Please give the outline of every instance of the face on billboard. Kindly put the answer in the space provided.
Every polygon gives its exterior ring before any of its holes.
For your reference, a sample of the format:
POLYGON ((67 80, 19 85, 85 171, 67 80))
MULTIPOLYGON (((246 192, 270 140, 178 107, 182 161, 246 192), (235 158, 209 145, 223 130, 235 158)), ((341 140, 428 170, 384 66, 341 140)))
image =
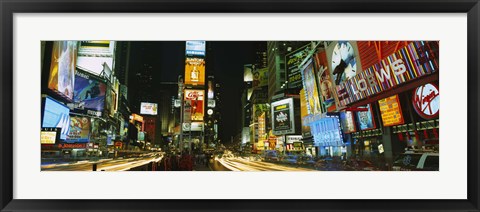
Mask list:
POLYGON ((91 126, 90 122, 90 118, 86 117, 73 116, 72 118, 71 116, 70 127, 70 131, 68 135, 69 135, 67 141, 68 142, 72 143, 77 142, 81 143, 90 141, 89 140, 90 126, 91 126))
POLYGON ((204 59, 198 58, 186 58, 185 67, 185 84, 190 85, 204 85, 205 83, 205 63, 204 59))
POLYGON ((64 105, 59 103, 48 97, 45 100, 45 105, 43 118, 42 125, 43 128, 61 128, 61 133, 59 138, 63 140, 66 139, 69 131, 70 125, 70 119, 69 112, 70 112, 69 108, 64 105))
POLYGON ((369 105, 362 107, 358 107, 367 109, 367 111, 358 111, 357 114, 357 118, 359 125, 360 130, 364 130, 373 129, 375 128, 375 124, 373 120, 373 115, 370 104, 367 104, 369 105))
POLYGON ((321 101, 326 111, 331 112, 336 110, 336 106, 335 102, 333 84, 331 80, 330 74, 330 70, 328 69, 328 65, 325 50, 321 49, 315 56, 315 58, 316 66, 318 71, 317 74, 317 79, 319 83, 321 101))
POLYGON ((58 93, 63 97, 69 101, 73 100, 74 76, 76 63, 77 53, 77 42, 73 41, 55 41, 53 45, 52 56, 50 70, 50 74, 48 82, 48 88, 58 93))
POLYGON ((79 104, 79 110, 83 110, 85 113, 89 113, 89 111, 103 111, 105 102, 106 90, 106 85, 102 82, 87 74, 82 73, 77 71, 75 75, 75 79, 74 102, 79 104))
POLYGON ((185 100, 189 100, 191 105, 191 120, 194 121, 203 121, 204 113, 204 91, 202 90, 185 90, 185 100))
POLYGON ((307 107, 309 111, 310 114, 320 114, 321 112, 321 106, 318 97, 318 93, 315 75, 314 76, 313 64, 314 63, 310 62, 303 67, 302 74, 305 92, 307 103, 307 107))
POLYGON ((141 105, 140 114, 155 115, 157 115, 158 105, 155 103, 148 103, 142 102, 141 105))
POLYGON ((335 46, 332 53, 331 65, 333 72, 333 74, 336 85, 338 85, 344 81, 349 79, 355 76, 357 68, 356 67, 356 62, 354 49, 350 42, 346 41, 339 41, 335 46))

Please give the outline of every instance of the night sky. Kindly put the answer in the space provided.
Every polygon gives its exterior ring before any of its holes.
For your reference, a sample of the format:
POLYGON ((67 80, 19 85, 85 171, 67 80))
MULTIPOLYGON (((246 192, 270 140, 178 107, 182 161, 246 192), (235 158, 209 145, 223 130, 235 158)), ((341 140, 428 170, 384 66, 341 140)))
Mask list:
MULTIPOLYGON (((206 59, 207 75, 214 75, 216 82, 221 84, 222 88, 221 92, 222 102, 221 111, 223 122, 223 132, 220 134, 222 142, 230 142, 231 136, 235 136, 240 128, 241 110, 241 97, 243 85, 243 65, 254 63, 255 59, 255 50, 254 46, 255 42, 248 42, 244 41, 238 42, 226 42, 228 41, 217 42, 207 41, 207 57, 213 57, 213 61, 206 59), (207 64, 212 61, 214 64, 207 64), (210 70, 212 66, 214 70, 210 70)), ((130 77, 145 63, 150 64, 153 68, 153 78, 154 82, 176 82, 179 75, 184 75, 185 45, 185 41, 168 41, 166 42, 133 42, 131 50, 130 73, 130 77)), ((132 83, 129 89, 138 89, 136 84, 132 83)))

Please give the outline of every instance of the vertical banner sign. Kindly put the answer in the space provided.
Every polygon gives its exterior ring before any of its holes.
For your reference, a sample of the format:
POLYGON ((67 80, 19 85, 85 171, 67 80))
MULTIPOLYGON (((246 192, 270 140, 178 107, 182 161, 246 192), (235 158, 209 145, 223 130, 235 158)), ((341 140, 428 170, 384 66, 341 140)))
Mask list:
POLYGON ((419 87, 414 91, 412 100, 413 106, 418 115, 425 119, 430 119, 438 117, 439 111, 440 102, 439 91, 438 87, 429 83, 419 87))
POLYGON ((401 84, 439 71, 439 41, 416 41, 410 43, 385 59, 351 78, 337 84, 336 89, 340 105, 344 106, 363 99, 369 96, 385 91, 389 90, 401 84))
POLYGON ((76 61, 77 57, 77 41, 55 41, 53 45, 49 79, 48 82, 48 88, 62 96, 62 97, 68 101, 72 101, 73 97, 74 82, 75 74, 76 61))
POLYGON ((289 88, 297 88, 302 86, 302 78, 299 65, 300 66, 303 61, 308 55, 310 43, 286 55, 285 61, 285 67, 287 75, 288 87, 289 88))
POLYGON ((380 108, 381 115, 384 127, 392 126, 397 125, 404 124, 404 121, 401 109, 401 106, 398 98, 398 94, 393 96, 389 97, 378 101, 380 108))
POLYGON ((202 90, 194 90, 186 89, 185 92, 185 100, 190 100, 191 110, 191 120, 194 121, 203 121, 204 113, 204 91, 202 90))
POLYGON ((320 114, 322 113, 318 92, 317 83, 314 71, 313 66, 312 60, 309 60, 301 69, 301 74, 307 102, 307 105, 308 113, 312 115, 320 114))
POLYGON ((334 90, 334 86, 330 76, 330 71, 328 68, 328 64, 325 50, 320 48, 314 57, 316 66, 317 74, 317 79, 319 86, 320 94, 320 98, 323 107, 325 111, 330 112, 336 111, 336 103, 334 90))
POLYGON ((311 136, 310 127, 308 122, 307 121, 308 114, 307 109, 307 104, 306 97, 304 89, 301 89, 300 92, 300 109, 302 124, 302 134, 304 137, 308 137, 311 136))
POLYGON ((183 114, 184 118, 183 122, 186 123, 190 123, 191 121, 191 115, 192 117, 191 110, 192 106, 191 105, 191 100, 185 100, 184 105, 184 112, 183 114))
POLYGON ((295 127, 293 107, 293 99, 291 98, 287 98, 289 99, 284 99, 279 101, 273 102, 271 107, 273 130, 273 134, 276 135, 282 135, 295 133, 295 127))
POLYGON ((187 57, 185 63, 185 84, 188 85, 204 85, 205 83, 205 63, 204 59, 200 58, 193 58, 187 57))

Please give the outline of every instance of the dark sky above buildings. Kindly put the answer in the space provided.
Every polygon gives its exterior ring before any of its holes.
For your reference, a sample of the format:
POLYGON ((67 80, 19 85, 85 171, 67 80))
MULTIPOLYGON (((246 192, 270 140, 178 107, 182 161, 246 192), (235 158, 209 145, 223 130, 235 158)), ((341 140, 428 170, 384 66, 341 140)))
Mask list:
MULTIPOLYGON (((223 121, 223 126, 222 141, 230 141, 231 136, 235 136, 240 128, 241 110, 241 97, 243 85, 243 65, 254 63, 255 59, 255 42, 239 41, 240 42, 224 41, 219 42, 213 41, 207 41, 207 57, 214 57, 206 60, 207 74, 215 76, 215 81, 221 84, 222 88, 221 94, 222 100, 221 112, 223 121)), ((130 72, 130 76, 144 64, 150 64, 153 69, 153 82, 158 83, 157 86, 162 82, 177 82, 178 76, 184 74, 185 46, 185 41, 164 41, 162 42, 133 42, 131 50, 130 72)), ((128 89, 141 89, 141 85, 131 84, 128 89)))

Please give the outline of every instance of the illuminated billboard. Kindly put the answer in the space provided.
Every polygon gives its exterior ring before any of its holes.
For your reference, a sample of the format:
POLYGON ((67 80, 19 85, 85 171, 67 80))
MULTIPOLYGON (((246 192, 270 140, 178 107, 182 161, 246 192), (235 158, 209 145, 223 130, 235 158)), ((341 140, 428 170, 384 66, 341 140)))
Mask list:
POLYGON ((187 56, 185 63, 185 84, 188 85, 204 85, 205 83, 205 63, 204 59, 198 58, 188 58, 187 56))
POLYGON ((376 127, 373 118, 373 112, 370 104, 369 104, 365 106, 357 107, 360 108, 367 109, 367 111, 358 111, 356 114, 360 130, 366 130, 373 129, 376 127))
POLYGON ((73 97, 74 81, 75 75, 75 69, 77 54, 77 41, 55 41, 53 44, 51 63, 49 74, 48 87, 51 90, 59 94, 68 101, 72 101, 73 97))
POLYGON ((69 131, 67 142, 70 143, 84 143, 89 142, 90 126, 91 128, 90 118, 87 117, 73 116, 70 119, 70 133, 69 131))
POLYGON ((110 72, 108 73, 103 73, 108 77, 110 77, 111 71, 113 68, 114 55, 115 47, 115 41, 80 41, 77 60, 77 66, 83 70, 87 71, 95 75, 99 75, 103 72, 110 72))
POLYGON ((54 144, 56 143, 57 133, 56 131, 41 131, 41 144, 54 144))
POLYGON ((60 139, 65 140, 68 134, 70 126, 70 118, 69 113, 70 111, 68 107, 56 101, 49 97, 45 97, 45 102, 43 114, 42 125, 43 128, 61 128, 60 139))
POLYGON ((305 137, 311 136, 310 127, 308 123, 307 122, 306 117, 308 117, 307 102, 304 89, 301 89, 300 92, 300 111, 302 122, 302 135, 307 136, 305 137))
POLYGON ((378 101, 380 109, 382 119, 384 127, 397 125, 404 124, 404 121, 401 109, 401 106, 398 98, 398 94, 393 96, 389 97, 378 101))
POLYGON ((346 134, 354 132, 356 132, 355 120, 354 119, 353 112, 349 111, 343 111, 345 112, 340 112, 340 118, 343 132, 346 134))
POLYGON ((214 97, 214 90, 213 81, 209 80, 208 83, 208 99, 213 99, 214 97))
POLYGON ((343 145, 343 137, 341 132, 340 121, 338 116, 326 116, 312 122, 311 125, 312 133, 314 137, 314 141, 316 146, 339 146, 343 145))
POLYGON ((292 98, 287 98, 289 99, 284 99, 279 101, 273 102, 271 106, 272 122, 272 130, 274 135, 282 135, 294 133, 295 131, 294 111, 293 100, 292 98))
POLYGON ((336 111, 336 105, 334 89, 334 85, 331 79, 330 71, 328 67, 328 64, 325 50, 320 48, 314 56, 315 63, 316 65, 318 86, 320 91, 320 97, 321 103, 323 107, 322 107, 325 111, 330 112, 336 111))
POLYGON ((107 90, 106 85, 103 81, 94 76, 77 70, 75 77, 74 102, 74 110, 77 112, 95 116, 101 116, 104 109, 105 104, 106 90, 107 90))
POLYGON ((286 55, 285 63, 287 76, 288 86, 288 88, 297 88, 302 86, 302 75, 300 71, 300 66, 305 58, 308 56, 309 48, 310 44, 308 44, 286 55))
POLYGON ((306 100, 308 112, 309 114, 314 115, 322 113, 321 107, 319 99, 317 84, 315 75, 313 67, 313 63, 311 59, 301 68, 301 73, 306 100))
POLYGON ((258 87, 260 87, 268 85, 268 68, 264 68, 260 69, 253 69, 252 73, 253 75, 253 80, 252 85, 253 89, 256 89, 258 87))
POLYGON ((184 101, 185 100, 189 100, 185 102, 187 103, 185 104, 189 104, 191 108, 191 120, 194 121, 203 121, 204 113, 204 91, 202 90, 197 90, 185 89, 184 101))
POLYGON ((157 103, 153 103, 141 102, 140 113, 140 114, 153 115, 157 115, 158 107, 157 103))
POLYGON ((424 85, 416 88, 413 94, 412 101, 413 106, 418 115, 425 119, 430 119, 438 117, 440 104, 439 90, 437 86, 433 84, 428 83, 424 85))
POLYGON ((207 41, 186 41, 186 52, 185 52, 187 56, 205 56, 206 42, 207 41))

